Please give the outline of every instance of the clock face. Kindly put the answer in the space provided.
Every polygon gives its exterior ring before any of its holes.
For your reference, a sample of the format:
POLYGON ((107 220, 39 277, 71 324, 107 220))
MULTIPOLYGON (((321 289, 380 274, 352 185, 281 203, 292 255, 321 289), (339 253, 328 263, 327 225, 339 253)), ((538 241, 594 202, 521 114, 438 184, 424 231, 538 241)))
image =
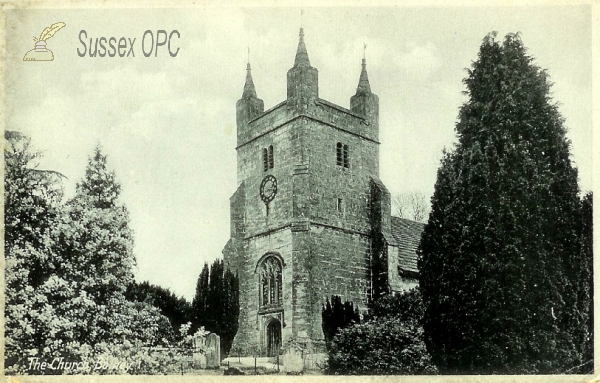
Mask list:
POLYGON ((267 203, 273 200, 277 192, 277 182, 276 178, 272 175, 267 175, 262 181, 260 187, 260 196, 263 201, 267 203))

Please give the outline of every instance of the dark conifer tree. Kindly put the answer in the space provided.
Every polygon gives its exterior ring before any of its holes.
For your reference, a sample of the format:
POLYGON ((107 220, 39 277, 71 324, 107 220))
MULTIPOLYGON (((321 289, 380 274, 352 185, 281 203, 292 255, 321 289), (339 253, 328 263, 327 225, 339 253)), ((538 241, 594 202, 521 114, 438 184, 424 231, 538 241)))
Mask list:
POLYGON ((339 330, 350 326, 356 323, 360 323, 360 315, 357 306, 355 310, 353 303, 348 301, 342 303, 341 297, 336 295, 332 295, 330 300, 328 299, 322 307, 322 328, 325 338, 326 346, 329 347, 334 337, 339 330))
POLYGON ((221 305, 223 312, 221 322, 221 339, 222 355, 228 354, 231 348, 233 341, 238 329, 239 307, 239 284, 238 277, 227 268, 224 273, 223 282, 223 300, 221 305))
POLYGON ((220 336, 221 342, 221 355, 225 356, 229 351, 238 328, 239 306, 239 284, 238 277, 228 270, 224 270, 224 265, 222 260, 216 259, 210 267, 210 271, 207 263, 205 263, 197 283, 196 294, 192 303, 193 331, 202 326, 208 331, 213 332, 220 336))
POLYGON ((581 247, 580 256, 580 261, 574 264, 574 273, 573 278, 579 282, 577 286, 578 301, 578 310, 584 325, 573 330, 577 332, 576 344, 581 346, 582 359, 580 373, 585 374, 589 374, 593 373, 593 361, 594 357, 593 342, 594 337, 593 330, 594 325, 593 304, 593 196, 591 192, 583 197, 581 204, 581 214, 580 243, 581 247))
POLYGON ((171 328, 173 334, 179 334, 180 326, 192 320, 191 315, 192 312, 191 305, 184 297, 179 297, 168 289, 163 287, 151 284, 147 281, 139 283, 134 282, 129 286, 126 292, 126 297, 129 301, 146 303, 159 309, 161 314, 168 318, 171 328))
POLYGON ((209 282, 209 268, 207 263, 204 263, 204 265, 197 282, 196 292, 192 302, 192 316, 194 319, 194 331, 200 326, 205 326, 206 320, 205 316, 207 309, 207 298, 209 282))
POLYGON ((209 281, 207 297, 207 310, 205 314, 205 325, 206 330, 220 334, 221 334, 221 323, 223 315, 223 266, 222 260, 216 259, 210 267, 209 281))
POLYGON ((583 325, 577 313, 575 279, 569 267, 578 262, 578 236, 579 208, 577 172, 570 160, 569 145, 562 118, 550 97, 550 83, 545 71, 534 65, 518 34, 508 34, 502 43, 491 34, 484 39, 477 58, 465 81, 469 100, 461 107, 456 128, 458 142, 454 150, 445 154, 439 170, 432 203, 432 211, 422 237, 419 260, 420 284, 425 308, 424 325, 427 347, 440 371, 446 373, 554 373, 570 371, 582 358, 575 345, 573 329, 583 325))

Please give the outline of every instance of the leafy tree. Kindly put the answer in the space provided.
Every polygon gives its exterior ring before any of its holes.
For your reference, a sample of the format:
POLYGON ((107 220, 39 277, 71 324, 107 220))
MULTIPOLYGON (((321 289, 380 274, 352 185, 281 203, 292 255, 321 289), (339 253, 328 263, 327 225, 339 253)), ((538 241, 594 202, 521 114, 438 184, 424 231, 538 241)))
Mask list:
POLYGON ((493 32, 483 40, 478 57, 465 80, 469 100, 461 107, 456 128, 458 142, 454 150, 445 154, 438 172, 429 220, 422 236, 419 259, 420 281, 425 308, 424 325, 426 343, 435 364, 445 373, 554 373, 570 371, 582 358, 575 344, 573 329, 583 326, 577 313, 575 279, 569 268, 578 262, 578 223, 579 207, 577 173, 570 160, 569 145, 562 119, 549 94, 550 86, 546 72, 533 64, 518 34, 508 34, 501 43, 493 32))
POLYGON ((40 329, 46 328, 57 321, 51 317, 51 308, 47 306, 44 295, 39 288, 52 273, 52 258, 53 260, 51 229, 56 223, 56 216, 60 214, 62 193, 61 174, 56 172, 38 169, 41 153, 33 150, 30 145, 30 139, 18 132, 5 131, 4 166, 4 246, 5 268, 5 341, 6 372, 21 372, 27 357, 45 348, 47 337, 40 329))
POLYGON ((360 323, 360 315, 357 306, 355 309, 352 302, 347 301, 343 303, 340 296, 336 295, 332 295, 330 300, 328 299, 322 308, 322 328, 325 338, 326 346, 329 347, 335 335, 339 330, 350 326, 354 324, 360 323))
POLYGON ((184 297, 178 297, 168 289, 155 285, 150 284, 147 280, 141 283, 133 282, 128 288, 126 292, 126 297, 129 301, 138 302, 142 302, 157 308, 161 314, 168 318, 169 324, 168 329, 164 328, 161 332, 166 339, 170 341, 176 341, 173 337, 184 324, 190 322, 191 310, 191 305, 184 297))
MULTIPOLYGON (((5 131, 4 170, 4 213, 5 225, 4 229, 5 241, 5 250, 9 250, 14 245, 30 244, 37 248, 47 248, 46 238, 55 218, 58 213, 63 195, 61 179, 63 175, 54 171, 38 169, 39 165, 38 161, 42 156, 41 152, 32 150, 29 138, 16 131, 5 131)), ((35 284, 40 280, 31 280, 35 284)), ((33 271, 37 266, 29 268, 33 271)), ((34 272, 32 277, 38 274, 34 272)))
POLYGON ((69 344, 87 345, 93 349, 101 344, 117 347, 125 342, 149 345, 157 344, 164 334, 166 318, 162 317, 157 309, 147 304, 130 302, 125 299, 126 288, 133 282, 132 268, 136 264, 133 252, 133 235, 128 225, 129 219, 127 209, 118 202, 120 187, 116 181, 114 173, 107 171, 106 158, 97 147, 89 160, 84 179, 77 184, 75 196, 64 206, 52 231, 54 256, 52 266, 53 273, 39 288, 45 299, 44 304, 49 316, 58 320, 48 322, 48 328, 43 331, 51 342, 46 345, 45 353, 61 352, 69 344))
POLYGON ((29 359, 37 357, 48 361, 61 356, 71 362, 96 361, 100 358, 109 357, 132 361, 151 369, 156 365, 140 346, 159 344, 166 328, 170 328, 168 320, 155 308, 146 303, 127 301, 124 296, 125 288, 132 280, 131 268, 135 261, 131 251, 132 237, 125 208, 117 203, 119 188, 112 174, 106 170, 106 157, 97 149, 91 159, 84 179, 77 187, 76 196, 65 205, 61 205, 62 189, 59 172, 37 170, 36 161, 41 155, 31 150, 28 138, 16 132, 5 132, 5 214, 6 304, 5 309, 6 327, 6 373, 70 373, 62 370, 28 370, 29 359))
POLYGON ((410 290, 389 294, 372 303, 366 316, 365 320, 370 320, 387 316, 394 316, 405 322, 413 322, 416 324, 421 324, 424 316, 424 307, 419 287, 415 287, 410 290))
POLYGON ((437 372, 426 349, 422 324, 424 309, 418 288, 403 293, 391 294, 382 297, 372 304, 364 322, 341 328, 333 338, 328 350, 327 373, 332 374, 355 375, 399 375, 428 374, 437 372))

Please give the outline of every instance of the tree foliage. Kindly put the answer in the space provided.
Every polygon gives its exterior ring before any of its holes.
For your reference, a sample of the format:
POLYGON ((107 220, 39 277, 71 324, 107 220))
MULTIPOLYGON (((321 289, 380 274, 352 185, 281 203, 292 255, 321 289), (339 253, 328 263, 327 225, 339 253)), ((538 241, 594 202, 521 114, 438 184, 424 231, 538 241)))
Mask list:
POLYGON ((550 98, 550 83, 546 72, 533 64, 533 58, 527 54, 519 35, 508 34, 502 43, 491 33, 483 41, 478 56, 465 80, 469 100, 461 107, 456 128, 458 142, 453 151, 446 152, 438 172, 430 217, 422 236, 419 261, 420 281, 425 307, 424 326, 426 343, 436 365, 445 373, 548 373, 571 372, 583 360, 572 330, 582 325, 576 306, 577 294, 575 265, 579 264, 578 237, 579 207, 577 173, 570 160, 570 144, 557 107, 550 98))
POLYGON ((5 239, 4 243, 5 267, 5 343, 6 367, 8 371, 22 365, 30 353, 43 350, 46 345, 46 338, 41 330, 57 323, 57 319, 48 317, 52 312, 52 308, 48 306, 44 296, 39 289, 52 274, 53 255, 51 230, 56 223, 56 218, 59 213, 62 194, 62 187, 59 174, 55 172, 38 170, 38 161, 42 154, 30 148, 30 139, 17 132, 5 131, 4 167, 4 229, 5 239))
POLYGON ((116 183, 114 173, 107 171, 105 157, 97 146, 93 155, 89 160, 84 179, 77 186, 75 195, 65 206, 54 234, 56 238, 55 281, 48 292, 52 305, 66 321, 72 321, 73 325, 69 333, 74 340, 92 345, 98 342, 129 337, 127 322, 122 317, 128 305, 124 295, 127 288, 133 281, 132 269, 136 263, 133 254, 133 235, 128 225, 129 219, 127 210, 117 202, 120 186, 116 183), (64 292, 68 290, 74 299, 65 299, 64 292))
POLYGON ((171 341, 175 341, 174 336, 178 333, 181 326, 191 322, 191 315, 192 311, 191 304, 183 297, 178 297, 168 289, 155 285, 151 284, 147 281, 139 283, 133 282, 128 288, 125 295, 129 301, 140 302, 156 307, 168 320, 169 324, 169 328, 163 330, 164 335, 167 336, 167 340, 171 341))
POLYGON ((205 263, 198 279, 196 293, 192 302, 192 313, 194 328, 198 328, 202 326, 208 331, 213 332, 220 336, 221 351, 221 355, 228 355, 238 328, 239 308, 239 282, 238 277, 229 270, 224 268, 223 261, 217 258, 209 268, 207 263, 205 263))
POLYGON ((354 375, 400 375, 429 374, 437 372, 426 349, 422 321, 424 309, 418 288, 409 291, 395 294, 390 294, 380 298, 371 305, 369 313, 363 322, 351 325, 340 329, 335 335, 328 350, 327 372, 331 374, 354 375))
POLYGON ((581 202, 580 251, 580 262, 576 263, 573 269, 574 275, 572 276, 578 284, 576 285, 577 297, 577 310, 583 325, 575 329, 575 344, 581 346, 582 359, 581 368, 578 372, 585 373, 593 373, 594 347, 594 336, 593 329, 594 325, 593 300, 593 195, 590 191, 589 193, 585 194, 581 202))
POLYGON ((337 295, 332 295, 330 300, 328 299, 322 308, 322 328, 325 338, 326 346, 329 347, 335 335, 339 330, 350 326, 354 324, 360 323, 360 316, 358 307, 354 308, 353 302, 346 301, 342 303, 341 297, 337 295))
POLYGON ((34 358, 54 360, 58 356, 74 362, 107 354, 102 350, 112 350, 117 353, 126 345, 139 349, 143 345, 154 345, 160 341, 160 330, 167 320, 156 308, 144 303, 127 301, 124 295, 126 288, 132 281, 132 267, 136 263, 132 251, 133 236, 129 228, 127 211, 118 201, 119 187, 112 174, 106 168, 106 159, 97 148, 88 165, 85 178, 78 184, 75 197, 65 204, 61 202, 62 193, 61 176, 58 172, 37 170, 36 162, 41 155, 31 149, 27 138, 17 132, 5 132, 5 210, 6 304, 5 309, 6 369, 7 373, 63 373, 61 370, 44 371, 38 370, 28 371, 29 362, 34 358))
POLYGON ((63 192, 61 181, 62 175, 57 172, 38 169, 39 165, 38 161, 43 154, 31 149, 30 139, 18 132, 5 131, 4 192, 4 244, 5 256, 17 254, 11 252, 15 246, 21 250, 14 250, 22 256, 29 255, 27 259, 18 257, 14 260, 26 266, 27 275, 22 282, 35 288, 48 276, 48 254, 51 250, 50 232, 59 213, 63 192))

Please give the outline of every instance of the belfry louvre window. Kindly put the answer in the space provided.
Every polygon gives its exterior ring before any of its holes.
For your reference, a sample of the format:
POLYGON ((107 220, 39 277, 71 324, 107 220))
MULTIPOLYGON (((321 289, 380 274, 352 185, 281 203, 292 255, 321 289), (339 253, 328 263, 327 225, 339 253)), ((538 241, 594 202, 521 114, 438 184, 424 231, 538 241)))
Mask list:
POLYGON ((338 142, 336 146, 336 162, 337 166, 341 166, 345 168, 349 168, 349 149, 348 145, 338 142))
POLYGON ((282 304, 282 267, 280 261, 273 256, 270 256, 264 260, 260 267, 260 285, 261 293, 260 302, 261 306, 278 306, 282 304))
POLYGON ((269 168, 268 156, 268 152, 266 148, 264 148, 263 151, 263 165, 264 171, 267 171, 269 168))
POLYGON ((274 161, 273 146, 271 145, 267 148, 263 148, 263 170, 266 171, 270 169, 274 168, 274 161))

